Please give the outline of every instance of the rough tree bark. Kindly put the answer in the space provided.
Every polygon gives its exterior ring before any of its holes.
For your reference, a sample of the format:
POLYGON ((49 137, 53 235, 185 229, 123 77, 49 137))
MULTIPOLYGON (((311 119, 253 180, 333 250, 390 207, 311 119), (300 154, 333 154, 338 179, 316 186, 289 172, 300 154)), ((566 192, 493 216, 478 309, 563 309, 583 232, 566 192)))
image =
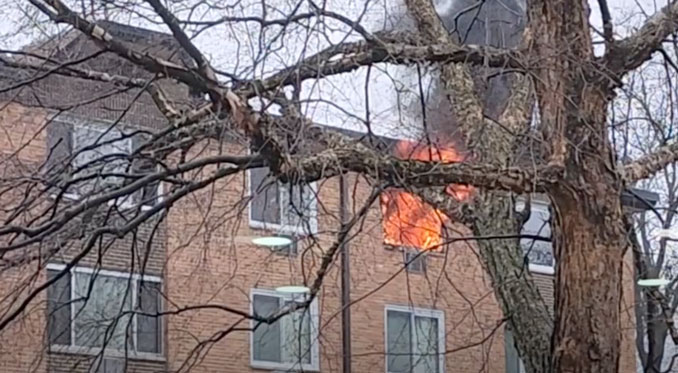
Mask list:
POLYGON ((556 262, 555 321, 553 340, 553 370, 557 372, 618 372, 620 349, 620 315, 622 264, 623 253, 627 245, 627 236, 620 198, 625 186, 621 175, 617 172, 614 151, 608 140, 606 125, 606 112, 613 93, 595 79, 596 75, 584 61, 592 60, 593 52, 588 22, 589 9, 586 2, 578 1, 537 1, 529 7, 530 26, 534 31, 534 53, 547 61, 538 72, 536 89, 544 132, 552 138, 547 154, 552 165, 562 168, 565 178, 547 190, 554 211, 553 236, 556 262))
MULTIPOLYGON (((546 190, 554 210, 554 253, 557 261, 556 280, 555 325, 551 344, 547 343, 551 323, 532 283, 527 280, 514 287, 502 284, 517 281, 512 275, 519 266, 521 254, 516 241, 499 246, 506 251, 503 256, 496 254, 497 248, 481 244, 481 251, 494 282, 499 300, 516 332, 517 347, 530 372, 617 372, 619 364, 621 281, 622 259, 627 237, 620 198, 625 185, 616 167, 613 149, 607 139, 606 112, 612 91, 593 72, 589 63, 594 57, 588 22, 588 5, 582 1, 550 0, 529 2, 529 23, 526 41, 530 57, 543 61, 536 70, 536 90, 544 139, 550 140, 544 150, 549 166, 564 175, 563 180, 546 190)), ((499 131, 488 131, 486 126, 477 125, 484 121, 481 104, 473 92, 473 82, 464 66, 454 65, 442 67, 441 80, 449 95, 453 110, 468 144, 473 140, 473 160, 493 164, 510 161, 513 142, 499 131), (480 128, 484 130, 483 136, 477 136, 480 128)), ((473 229, 476 234, 504 230, 514 233, 520 230, 509 203, 498 193, 480 192, 473 206, 473 229), (504 217, 504 225, 495 223, 498 216, 504 217)), ((408 3, 423 35, 433 41, 445 41, 444 30, 425 2, 412 0, 408 3)), ((517 121, 512 129, 519 133, 524 122, 517 121)))
MULTIPOLYGON (((533 101, 532 79, 514 77, 510 96, 505 107, 492 110, 499 114, 497 118, 486 118, 487 103, 493 98, 483 96, 482 82, 475 79, 466 65, 446 65, 441 67, 440 84, 447 96, 460 133, 465 137, 466 148, 473 152, 469 156, 473 161, 502 167, 513 166, 520 162, 514 151, 520 146, 517 134, 528 133, 533 101), (501 127, 491 121, 496 120, 501 123, 501 127)), ((478 242, 481 257, 491 279, 496 297, 515 338, 516 347, 527 371, 533 373, 550 371, 552 364, 551 345, 550 341, 553 328, 552 317, 538 291, 525 264, 523 251, 517 239, 478 242)), ((459 214, 459 209, 442 191, 437 197, 427 193, 419 193, 422 197, 450 216, 464 222, 475 235, 482 236, 497 234, 517 235, 520 231, 522 222, 515 209, 514 199, 510 195, 479 189, 471 206, 459 214)), ((438 19, 429 1, 410 0, 408 5, 421 33, 430 40, 450 42, 447 32, 438 19)))

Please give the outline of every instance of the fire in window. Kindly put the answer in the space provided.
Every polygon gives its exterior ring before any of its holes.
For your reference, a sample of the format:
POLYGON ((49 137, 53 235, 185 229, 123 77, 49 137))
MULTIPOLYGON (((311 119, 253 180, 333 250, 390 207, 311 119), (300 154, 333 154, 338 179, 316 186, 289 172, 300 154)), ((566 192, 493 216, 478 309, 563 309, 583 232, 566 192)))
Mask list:
MULTIPOLYGON (((381 205, 383 217, 384 240, 387 245, 423 250, 438 250, 443 243, 443 228, 449 218, 439 210, 434 208, 415 195, 400 189, 391 189, 381 194, 381 205)), ((462 160, 462 156, 451 146, 440 146, 436 147, 408 141, 401 141, 396 145, 395 154, 398 158, 434 162, 458 162, 462 160)), ((472 192, 474 188, 464 185, 449 185, 446 190, 452 197, 458 200, 465 200, 472 192)))

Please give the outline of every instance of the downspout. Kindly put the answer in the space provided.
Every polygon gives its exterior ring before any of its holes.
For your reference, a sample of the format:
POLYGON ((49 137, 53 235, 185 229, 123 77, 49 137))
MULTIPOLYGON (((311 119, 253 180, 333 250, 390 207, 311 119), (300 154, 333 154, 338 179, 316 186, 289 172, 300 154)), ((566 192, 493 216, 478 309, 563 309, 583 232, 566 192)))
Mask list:
MULTIPOLYGON (((349 373, 352 371, 351 366, 351 324, 350 301, 350 267, 349 244, 346 240, 342 243, 340 260, 341 262, 341 296, 342 318, 342 368, 343 373, 349 373)), ((343 174, 339 176, 340 190, 340 219, 342 224, 346 224, 349 220, 348 201, 348 188, 345 177, 343 174)))

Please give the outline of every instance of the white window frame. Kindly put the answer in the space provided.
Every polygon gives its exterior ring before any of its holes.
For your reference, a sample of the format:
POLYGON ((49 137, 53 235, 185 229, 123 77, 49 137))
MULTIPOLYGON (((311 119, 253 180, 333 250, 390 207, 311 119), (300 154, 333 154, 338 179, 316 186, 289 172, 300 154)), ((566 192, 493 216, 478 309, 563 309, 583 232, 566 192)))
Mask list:
POLYGON ((280 220, 282 224, 269 223, 253 219, 252 212, 252 193, 251 176, 252 168, 247 171, 246 181, 247 195, 250 197, 248 203, 248 219, 250 228, 269 230, 275 231, 281 234, 296 236, 305 236, 318 233, 318 193, 317 182, 312 182, 306 185, 311 188, 312 199, 309 204, 310 206, 308 226, 311 228, 309 233, 305 224, 297 227, 293 227, 284 223, 284 215, 283 211, 287 211, 287 207, 283 203, 282 193, 288 191, 288 187, 282 187, 286 185, 277 181, 278 185, 278 200, 281 213, 280 220))
MULTIPOLYGON (((259 369, 273 370, 294 371, 307 371, 320 372, 319 361, 319 346, 318 342, 319 332, 319 317, 317 301, 317 296, 309 306, 308 311, 310 315, 311 344, 310 348, 311 352, 311 364, 301 363, 300 365, 299 362, 293 363, 262 361, 254 360, 254 331, 250 331, 250 364, 252 368, 259 369)), ((250 314, 254 314, 254 296, 257 295, 273 297, 277 297, 287 301, 298 300, 303 302, 306 294, 295 295, 287 293, 283 293, 272 290, 264 289, 251 289, 250 294, 250 314)), ((257 321, 250 319, 250 328, 255 328, 257 321)))
MULTIPOLYGON (((75 120, 67 121, 61 121, 71 126, 70 136, 73 148, 73 155, 76 151, 76 133, 77 129, 91 130, 103 135, 111 124, 97 123, 90 123, 88 124, 82 120, 75 120)), ((129 200, 117 202, 117 206, 125 210, 136 208, 139 205, 129 200)), ((162 202, 163 186, 163 182, 158 182, 158 186, 156 192, 156 204, 162 202)), ((82 196, 77 193, 71 193, 65 193, 63 197, 74 201, 78 201, 82 199, 82 196)), ((130 137, 120 141, 126 141, 129 154, 133 151, 133 145, 132 138, 130 137)), ((150 210, 154 205, 141 204, 141 210, 144 211, 150 210)), ((122 134, 122 130, 115 128, 111 128, 110 130, 122 134)), ((107 205, 112 206, 116 204, 116 200, 110 200, 107 205)), ((143 188, 134 193, 143 193, 143 188)), ((52 198, 56 198, 56 194, 52 194, 52 198)), ((128 200, 133 195, 127 195, 128 200)), ((72 159, 75 162, 76 157, 72 159)))
MULTIPOLYGON (((386 305, 384 311, 384 354, 385 358, 384 363, 384 368, 386 373, 390 373, 388 370, 388 361, 389 357, 388 352, 388 311, 405 312, 410 314, 410 321, 413 329, 415 325, 414 317, 417 316, 431 318, 436 318, 438 321, 438 349, 439 373, 445 373, 445 355, 444 353, 446 349, 445 332, 445 321, 444 312, 440 310, 421 308, 408 306, 390 305, 386 305)), ((416 332, 411 338, 412 345, 416 345, 416 332)))
MULTIPOLYGON (((151 282, 162 284, 162 278, 157 276, 116 271, 77 266, 70 269, 70 293, 69 306, 71 311, 70 330, 71 345, 66 345, 54 344, 50 346, 52 351, 73 354, 79 354, 96 356, 101 354, 103 347, 98 347, 78 346, 74 344, 75 338, 75 331, 73 318, 77 312, 77 306, 75 301, 75 273, 91 275, 113 277, 129 280, 131 278, 134 284, 131 289, 130 294, 135 303, 137 296, 138 281, 151 282)), ((164 323, 160 322, 159 331, 161 338, 160 353, 139 352, 134 349, 122 350, 113 349, 106 347, 103 355, 106 357, 118 357, 122 358, 129 357, 145 360, 156 361, 165 361, 164 353, 166 349, 165 342, 165 330, 164 323)), ((62 271, 66 268, 66 265, 50 263, 46 267, 47 270, 62 271)), ((137 318, 133 317, 133 336, 135 349, 137 344, 137 318)), ((160 310, 164 309, 164 302, 160 298, 160 310)))
MULTIPOLYGON (((555 256, 553 256, 553 247, 552 242, 550 242, 553 259, 553 264, 550 266, 540 264, 536 264, 530 263, 528 258, 528 268, 530 272, 535 273, 549 275, 555 275, 555 256)), ((549 208, 550 204, 547 202, 533 199, 530 204, 531 204, 531 212, 535 211, 550 214, 549 208)), ((516 211, 523 211, 525 208, 525 204, 524 200, 519 200, 516 204, 516 211)), ((522 250, 522 244, 521 247, 522 250)))

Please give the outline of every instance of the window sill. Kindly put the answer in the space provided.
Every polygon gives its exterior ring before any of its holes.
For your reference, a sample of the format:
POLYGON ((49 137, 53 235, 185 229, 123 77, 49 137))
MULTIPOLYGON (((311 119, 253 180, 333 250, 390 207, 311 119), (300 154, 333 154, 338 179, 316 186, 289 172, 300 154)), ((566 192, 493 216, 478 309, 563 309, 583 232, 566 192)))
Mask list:
POLYGON ((272 373, 293 372, 320 372, 319 367, 308 364, 303 364, 301 367, 297 364, 291 364, 268 362, 263 362, 251 361, 250 365, 252 369, 266 370, 274 372, 272 373))
POLYGON ((529 264, 529 272, 534 273, 546 275, 554 275, 555 273, 555 268, 552 266, 543 265, 535 264, 529 264))
MULTIPOLYGON (((127 358, 134 360, 157 362, 166 362, 166 357, 161 354, 124 351, 107 349, 103 352, 105 357, 122 358, 127 358)), ((101 354, 102 350, 101 348, 84 347, 60 345, 51 345, 49 351, 51 353, 77 355, 81 355, 96 356, 101 354)))
POLYGON ((286 226, 275 224, 267 223, 253 220, 249 219, 249 227, 253 229, 264 230, 274 232, 278 234, 288 235, 292 236, 301 237, 305 237, 310 235, 317 234, 317 229, 315 229, 311 232, 306 232, 303 228, 299 229, 293 228, 286 226))
MULTIPOLYGON (((64 199, 76 202, 81 200, 81 196, 77 194, 73 193, 64 193, 61 198, 64 199)), ((122 209, 123 211, 128 210, 136 209, 138 205, 133 203, 123 202, 118 204, 118 208, 122 209)), ((155 205, 141 205, 141 211, 146 211, 151 209, 155 205)), ((112 206, 116 203, 112 200, 107 202, 108 206, 112 206)), ((57 194, 50 194, 50 198, 55 199, 57 198, 57 194)))

